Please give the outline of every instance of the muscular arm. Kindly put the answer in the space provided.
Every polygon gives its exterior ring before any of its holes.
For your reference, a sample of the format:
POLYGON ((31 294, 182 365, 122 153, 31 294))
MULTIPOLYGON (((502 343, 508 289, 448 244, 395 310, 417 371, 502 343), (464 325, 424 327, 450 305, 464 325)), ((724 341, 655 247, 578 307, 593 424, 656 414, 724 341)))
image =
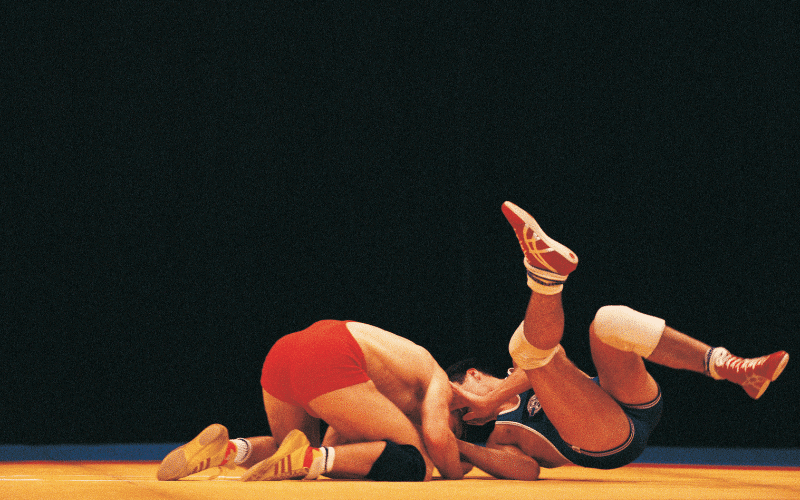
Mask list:
POLYGON ((450 414, 449 405, 452 394, 447 376, 440 368, 433 376, 422 404, 421 412, 423 441, 432 460, 443 477, 449 479, 461 479, 464 474, 464 469, 461 463, 457 441, 449 425, 450 414))
POLYGON ((498 406, 510 398, 519 394, 531 388, 529 380, 524 370, 515 368, 508 377, 503 380, 498 387, 497 387, 488 395, 493 403, 498 406))
POLYGON ((457 404, 466 404, 470 411, 463 417, 464 421, 473 425, 482 425, 489 421, 496 419, 500 406, 513 397, 531 388, 530 383, 524 370, 514 369, 512 373, 490 392, 484 395, 478 395, 466 391, 456 384, 452 384, 452 388, 457 395, 457 404))
POLYGON ((523 453, 520 449, 512 445, 498 445, 494 448, 484 447, 458 440, 458 447, 461 454, 467 461, 482 470, 500 479, 535 480, 539 479, 540 468, 538 463, 532 458, 523 453))

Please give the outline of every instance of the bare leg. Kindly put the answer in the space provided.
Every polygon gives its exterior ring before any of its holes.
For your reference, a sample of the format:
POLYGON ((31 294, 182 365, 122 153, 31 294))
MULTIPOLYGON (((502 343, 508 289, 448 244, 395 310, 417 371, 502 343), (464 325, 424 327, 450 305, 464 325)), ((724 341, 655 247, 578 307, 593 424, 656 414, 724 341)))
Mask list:
MULTIPOLYGON (((365 478, 386 446, 385 440, 390 440, 398 444, 409 444, 415 446, 422 454, 426 464, 426 480, 430 480, 434 465, 427 455, 421 438, 415 426, 395 405, 379 392, 372 381, 368 381, 321 395, 309 402, 308 407, 336 431, 330 433, 335 439, 326 438, 326 445, 334 444, 335 458, 332 469, 326 472, 326 476, 340 478, 365 478)), ((265 407, 274 439, 270 442, 268 438, 263 438, 259 443, 258 456, 261 460, 249 460, 243 465, 249 467, 270 456, 262 457, 273 446, 281 442, 292 429, 299 429, 307 436, 313 447, 320 447, 319 419, 310 415, 302 408, 278 400, 263 390, 265 407)))
MULTIPOLYGON (((332 471, 325 475, 329 477, 346 478, 359 478, 367 475, 373 463, 382 452, 385 447, 384 442, 360 443, 356 446, 349 446, 353 444, 330 439, 327 433, 322 446, 331 446, 336 448, 336 460, 332 471), (374 451, 370 453, 368 444, 373 445, 374 451)), ((270 457, 277 451, 278 443, 270 436, 247 437, 252 448, 249 457, 238 466, 248 468, 257 463, 270 457)))
POLYGON ((545 295, 537 293, 532 293, 526 311, 524 326, 524 331, 526 339, 530 344, 539 349, 546 350, 556 347, 560 342, 563 335, 564 325, 564 314, 562 304, 561 293, 550 295, 545 295))
POLYGON ((725 349, 720 347, 713 349, 708 345, 666 326, 663 336, 648 360, 668 367, 687 370, 705 374, 716 379, 725 379, 742 386, 749 396, 755 399, 759 399, 771 382, 777 379, 787 364, 789 357, 788 353, 781 351, 753 359, 747 359, 732 355, 725 349))
POLYGON ((622 351, 604 343, 596 336, 594 322, 590 327, 590 343, 593 362, 598 374, 601 386, 617 401, 631 405, 642 404, 653 401, 658 396, 658 385, 648 372, 641 357, 636 353, 622 351))
POLYGON ((653 362, 669 367, 704 373, 706 356, 711 347, 667 326, 662 319, 644 314, 623 306, 604 306, 598 311, 590 327, 590 340, 593 360, 602 386, 618 401, 632 405, 649 403, 658 396, 658 386, 647 371, 642 356, 653 362))
POLYGON ((323 440, 323 446, 335 447, 336 459, 333 469, 325 473, 327 477, 343 479, 363 478, 369 473, 371 466, 385 448, 385 444, 381 442, 359 443, 357 439, 354 441, 346 439, 333 427, 328 427, 327 431, 323 440))
POLYGON ((313 417, 307 413, 304 409, 279 400, 262 389, 262 393, 264 402, 265 409, 273 438, 276 443, 281 443, 290 431, 297 429, 303 432, 307 437, 313 447, 319 447, 321 442, 320 433, 320 422, 319 418, 313 417))
MULTIPOLYGON (((573 364, 562 350, 548 363, 541 367, 525 371, 544 410, 564 440, 572 445, 591 451, 604 451, 618 446, 628 438, 630 429, 627 417, 614 399, 573 364)), ((563 334, 564 316, 560 294, 544 295, 533 292, 527 309, 524 330, 526 339, 536 348, 548 349, 557 346, 563 334)))
POLYGON ((636 404, 652 401, 657 391, 655 383, 647 373, 639 356, 645 356, 649 361, 669 367, 704 374, 716 379, 725 379, 741 385, 750 397, 758 400, 772 381, 776 380, 787 364, 789 356, 784 350, 751 360, 732 355, 722 347, 712 348, 708 345, 665 325, 662 320, 642 314, 622 306, 607 306, 599 310, 590 330, 593 359, 599 373, 602 386, 619 401, 636 404), (659 321, 662 327, 656 331, 659 321))
POLYGON ((238 465, 245 468, 248 468, 255 464, 272 456, 277 450, 278 444, 274 438, 270 436, 258 436, 246 438, 250 444, 251 448, 250 454, 245 461, 238 465))
POLYGON ((336 446, 336 458, 331 472, 334 477, 364 477, 370 470, 375 461, 385 447, 384 439, 400 444, 414 445, 422 454, 427 467, 426 480, 432 476, 433 464, 427 453, 418 430, 407 417, 387 398, 379 392, 372 381, 325 393, 309 402, 310 408, 329 424, 335 430, 341 441, 351 443, 343 446, 336 446))
POLYGON ((706 344, 684 334, 667 326, 656 348, 653 352, 647 359, 661 365, 676 369, 682 369, 701 373, 705 373, 705 360, 706 354, 711 347, 706 344))

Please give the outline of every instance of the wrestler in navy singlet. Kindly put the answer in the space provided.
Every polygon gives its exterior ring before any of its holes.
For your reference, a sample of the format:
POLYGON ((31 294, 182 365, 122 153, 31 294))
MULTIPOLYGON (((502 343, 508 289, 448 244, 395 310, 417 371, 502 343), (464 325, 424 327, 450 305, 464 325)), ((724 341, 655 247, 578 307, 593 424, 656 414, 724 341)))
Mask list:
MULTIPOLYGON (((659 421, 663 407, 660 388, 658 395, 652 402, 639 405, 627 405, 620 403, 621 408, 629 418, 631 432, 627 441, 614 449, 598 452, 582 450, 567 443, 562 439, 554 426, 547 417, 532 389, 519 395, 521 401, 518 407, 497 417, 496 425, 521 425, 545 438, 567 459, 577 465, 590 468, 605 469, 614 469, 631 463, 644 451, 650 434, 659 421)), ((598 383, 597 376, 592 380, 598 383)))

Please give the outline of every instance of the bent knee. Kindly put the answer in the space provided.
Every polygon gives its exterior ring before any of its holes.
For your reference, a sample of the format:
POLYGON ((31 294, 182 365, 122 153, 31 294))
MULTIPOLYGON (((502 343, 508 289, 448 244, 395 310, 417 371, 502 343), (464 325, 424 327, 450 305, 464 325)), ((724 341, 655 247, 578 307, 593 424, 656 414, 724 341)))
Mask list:
POLYGON ((647 315, 625 306, 616 305, 602 307, 598 310, 590 327, 590 333, 603 343, 622 351, 635 353, 645 358, 649 356, 658 344, 665 327, 665 323, 663 319, 647 315))
POLYGON ((590 334, 604 343, 608 344, 607 339, 611 336, 613 332, 619 328, 619 323, 618 319, 623 312, 626 306, 612 305, 607 305, 599 308, 596 312, 590 327, 590 334))
POLYGON ((401 445, 387 440, 384 450, 374 463, 366 478, 375 481, 423 481, 430 477, 430 472, 423 456, 419 449, 412 445, 401 445))
POLYGON ((596 312, 590 327, 590 333, 599 338, 608 334, 607 332, 612 331, 615 327, 617 323, 617 319, 626 306, 616 305, 607 305, 599 308, 596 312))

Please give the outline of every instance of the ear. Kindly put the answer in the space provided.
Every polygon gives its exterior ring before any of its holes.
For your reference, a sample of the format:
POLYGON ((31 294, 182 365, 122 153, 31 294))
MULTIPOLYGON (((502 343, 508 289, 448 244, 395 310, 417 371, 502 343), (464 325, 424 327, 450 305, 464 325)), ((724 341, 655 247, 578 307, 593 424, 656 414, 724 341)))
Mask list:
POLYGON ((478 370, 474 368, 469 368, 466 373, 470 376, 476 379, 480 380, 482 373, 478 370))

